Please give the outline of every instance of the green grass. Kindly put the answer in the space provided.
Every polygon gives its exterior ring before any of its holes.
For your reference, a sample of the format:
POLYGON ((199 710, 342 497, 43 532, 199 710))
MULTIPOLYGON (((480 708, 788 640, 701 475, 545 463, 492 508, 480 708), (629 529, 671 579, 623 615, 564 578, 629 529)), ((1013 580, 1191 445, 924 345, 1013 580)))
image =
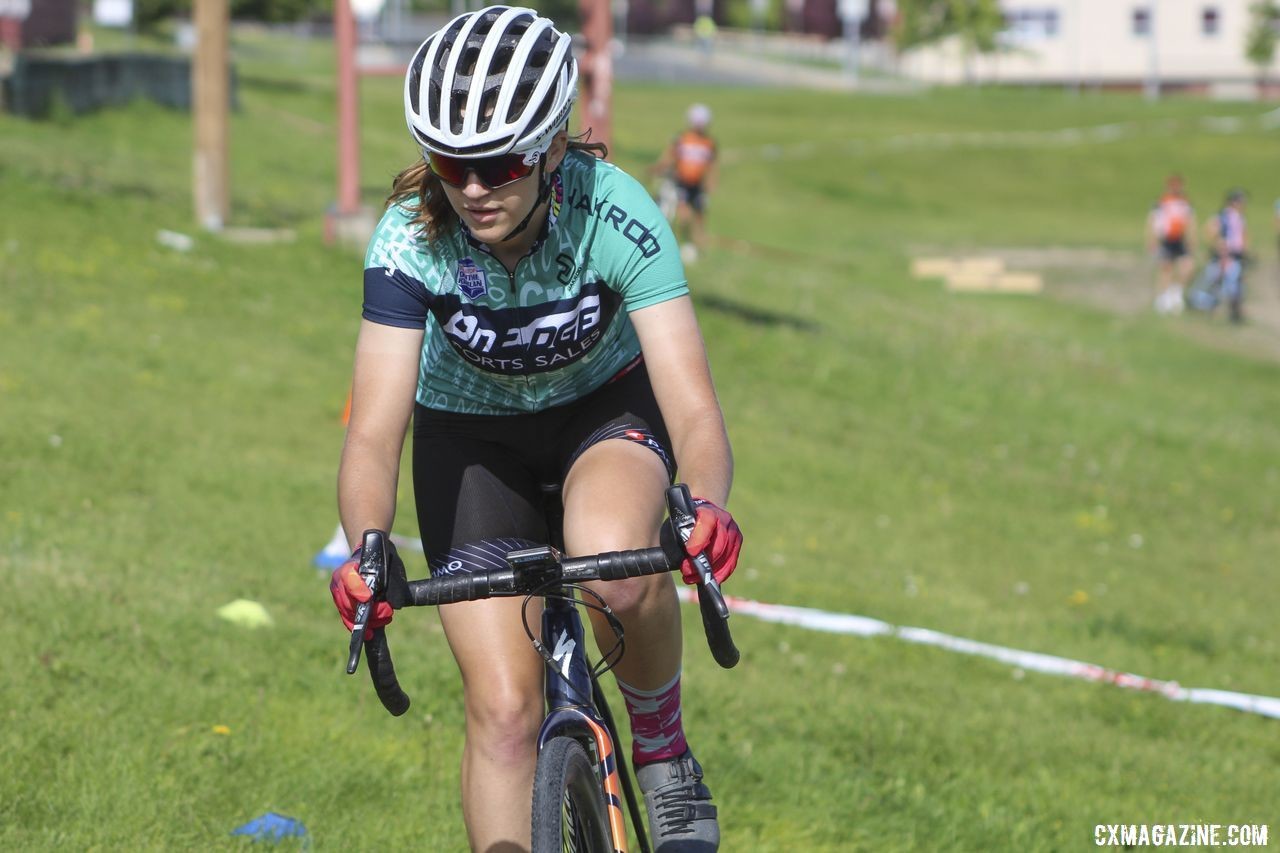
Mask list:
MULTIPOLYGON (((751 242, 751 253, 715 249, 690 273, 738 461, 733 507, 748 540, 731 592, 747 597, 859 613, 1200 686, 1277 695, 1275 555, 1280 548, 1280 372, 1275 364, 1203 347, 1154 319, 1117 317, 1051 299, 959 297, 906 276, 913 247, 1082 245, 1136 249, 1145 210, 1167 170, 1181 170, 1202 213, 1232 184, 1251 188, 1253 222, 1268 222, 1277 137, 1252 121, 1236 136, 1208 133, 1199 117, 1260 114, 1259 106, 1032 91, 958 91, 905 99, 624 85, 617 91, 616 161, 636 171, 654 159, 692 99, 711 104, 727 162, 711 215, 713 232, 751 242), (905 134, 1088 127, 1122 121, 1133 131, 1109 143, 895 148, 885 140, 905 134), (814 156, 769 160, 764 146, 812 143, 814 156)), ((312 557, 336 523, 333 487, 360 295, 360 252, 322 244, 323 213, 334 197, 333 89, 327 47, 240 36, 241 110, 232 120, 233 224, 295 228, 294 244, 241 246, 193 231, 189 117, 144 105, 46 124, 0 118, 0 571, 10 592, 7 652, 0 663, 0 844, 11 849, 213 849, 241 847, 227 832, 268 809, 300 817, 320 849, 460 849, 465 843, 456 794, 462 711, 456 673, 433 613, 401 614, 391 632, 402 677, 416 704, 404 719, 389 719, 364 681, 342 676, 345 640, 312 557), (240 596, 263 602, 276 625, 254 633, 218 620, 216 608, 240 596), (160 227, 196 234, 190 254, 156 244, 160 227)), ((1042 675, 890 640, 839 637, 734 619, 743 664, 720 672, 700 645, 688 613, 687 725, 721 804, 726 850, 1063 850, 1091 845, 1096 822, 1278 822, 1274 792, 1280 773, 1277 721, 1042 675)), ((363 82, 364 187, 371 205, 414 154, 403 128, 396 80, 363 82)), ((414 531, 407 485, 397 528, 414 531)))

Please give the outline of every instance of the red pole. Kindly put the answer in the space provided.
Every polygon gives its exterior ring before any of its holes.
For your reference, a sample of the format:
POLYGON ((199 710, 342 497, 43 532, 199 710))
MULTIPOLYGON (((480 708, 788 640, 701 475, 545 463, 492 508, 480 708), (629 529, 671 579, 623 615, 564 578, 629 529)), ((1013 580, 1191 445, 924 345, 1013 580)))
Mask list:
POLYGON ((340 216, 355 214, 359 208, 359 152, 358 79, 355 59, 356 45, 356 27, 349 0, 334 0, 334 34, 337 57, 337 87, 338 189, 337 212, 340 216))
POLYGON ((612 145, 612 62, 611 43, 613 36, 613 25, 609 0, 578 0, 586 49, 580 63, 581 101, 581 123, 585 129, 590 129, 590 140, 612 145))

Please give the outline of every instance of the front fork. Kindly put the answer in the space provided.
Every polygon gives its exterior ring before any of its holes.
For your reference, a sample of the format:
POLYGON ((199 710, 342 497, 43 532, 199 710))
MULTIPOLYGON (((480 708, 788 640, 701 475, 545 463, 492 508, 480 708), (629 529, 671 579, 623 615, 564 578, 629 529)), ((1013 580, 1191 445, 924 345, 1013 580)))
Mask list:
POLYGON ((574 604, 555 596, 546 599, 542 617, 542 644, 546 654, 545 693, 548 711, 538 735, 538 752, 553 738, 561 735, 572 737, 587 747, 596 762, 605 797, 606 807, 614 850, 623 853, 628 849, 622 800, 621 780, 615 745, 615 736, 598 716, 594 708, 592 680, 587 662, 583 624, 574 604))

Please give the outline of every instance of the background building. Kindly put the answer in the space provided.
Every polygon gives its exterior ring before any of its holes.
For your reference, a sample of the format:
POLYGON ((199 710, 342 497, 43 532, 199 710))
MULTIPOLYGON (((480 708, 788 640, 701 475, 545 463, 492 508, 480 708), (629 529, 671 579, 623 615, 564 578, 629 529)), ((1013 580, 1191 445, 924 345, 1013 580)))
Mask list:
POLYGON ((901 57, 900 69, 909 76, 932 82, 985 81, 1075 83, 1098 86, 1141 86, 1157 75, 1163 86, 1196 88, 1238 84, 1251 85, 1259 72, 1245 57, 1245 41, 1250 21, 1249 0, 1009 0, 1002 4, 1010 27, 1001 37, 1002 49, 992 54, 966 56, 960 41, 954 39, 908 52, 901 57))
POLYGON ((0 0, 0 46, 15 50, 24 48, 67 43, 74 40, 76 33, 76 9, 75 0, 0 0))

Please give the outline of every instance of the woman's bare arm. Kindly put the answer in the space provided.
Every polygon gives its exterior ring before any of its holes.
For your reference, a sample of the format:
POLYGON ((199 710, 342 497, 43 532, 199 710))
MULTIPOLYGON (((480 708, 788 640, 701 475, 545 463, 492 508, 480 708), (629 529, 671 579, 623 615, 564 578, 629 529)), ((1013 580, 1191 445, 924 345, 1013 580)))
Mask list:
POLYGON ((407 329, 383 325, 363 320, 356 348, 350 416, 338 476, 339 515, 353 549, 365 529, 390 530, 395 514, 397 485, 403 443, 415 400, 423 338, 423 329, 407 329))
POLYGON ((671 438, 682 481, 688 484, 692 493, 722 506, 727 502, 732 482, 733 461, 723 415, 715 392, 704 345, 690 298, 684 296, 635 311, 630 316, 639 338, 653 389, 671 438))

